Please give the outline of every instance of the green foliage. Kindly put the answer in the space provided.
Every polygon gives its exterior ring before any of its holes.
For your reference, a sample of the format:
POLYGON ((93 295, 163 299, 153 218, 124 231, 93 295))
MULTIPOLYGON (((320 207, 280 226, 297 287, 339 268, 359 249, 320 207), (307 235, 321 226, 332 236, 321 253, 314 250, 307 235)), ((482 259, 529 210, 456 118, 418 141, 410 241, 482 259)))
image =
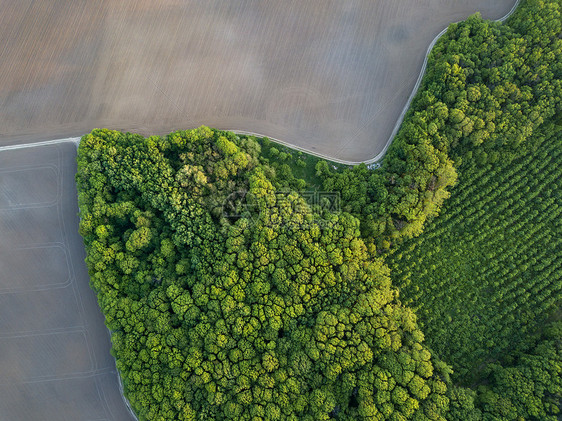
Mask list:
POLYGON ((560 181, 562 177, 562 130, 548 124, 543 134, 536 132, 518 158, 480 167, 476 162, 467 160, 460 170, 460 182, 453 190, 451 199, 446 203, 443 213, 417 238, 406 242, 394 252, 389 261, 394 281, 400 288, 403 301, 416 309, 431 348, 443 359, 455 366, 456 378, 470 385, 488 362, 499 359, 531 333, 536 331, 548 316, 560 306, 562 290, 562 201, 560 181))
POLYGON ((334 170, 338 171, 348 167, 347 165, 338 164, 333 162, 329 163, 317 157, 298 151, 293 150, 285 146, 274 144, 266 138, 259 140, 262 146, 261 162, 274 170, 269 175, 275 187, 279 189, 283 189, 290 188, 301 192, 306 190, 311 191, 322 190, 323 178, 324 173, 318 173, 318 167, 319 165, 326 169, 324 174, 329 174, 329 166, 334 170))
POLYGON ((473 151, 477 160, 484 164, 497 158, 497 148, 507 148, 516 151, 542 123, 562 111, 562 53, 560 0, 528 0, 523 3, 507 24, 484 21, 476 14, 463 23, 453 24, 433 49, 428 60, 427 72, 397 135, 390 147, 380 168, 371 172, 361 165, 342 172, 328 173, 324 167, 318 172, 324 179, 324 188, 341 192, 345 210, 351 212, 361 220, 361 231, 366 238, 374 238, 382 251, 401 238, 410 238, 420 234, 427 218, 435 216, 449 194, 447 189, 455 183, 457 177, 453 162, 460 163, 464 155, 473 151))
POLYGON ((91 281, 112 334, 113 353, 125 387, 125 393, 141 420, 170 419, 308 419, 393 417, 397 419, 442 419, 448 407, 447 389, 426 350, 413 313, 398 302, 398 292, 391 287, 388 269, 379 258, 371 258, 360 236, 359 221, 348 214, 316 214, 296 192, 279 193, 267 175, 276 171, 258 159, 259 148, 254 140, 204 128, 173 133, 165 138, 148 138, 99 129, 84 137, 79 148, 77 180, 80 198, 81 231, 85 241, 91 281), (235 198, 228 209, 240 212, 226 217, 219 199, 229 203, 235 198))
POLYGON ((547 325, 543 330, 542 334, 535 337, 530 349, 515 354, 513 363, 505 366, 499 365, 493 365, 488 367, 490 382, 478 388, 478 402, 484 412, 497 417, 513 418, 520 417, 527 419, 555 420, 559 419, 560 409, 560 403, 562 399, 562 321, 547 325))
POLYGON ((485 383, 472 390, 456 388, 449 388, 449 396, 451 401, 448 419, 455 420, 517 420, 521 419, 558 421, 560 414, 560 403, 562 399, 562 323, 558 321, 546 325, 540 334, 533 335, 527 338, 525 348, 511 354, 510 361, 503 364, 493 364, 486 368, 487 379, 485 383))
MULTIPOLYGON (((391 265, 394 282, 400 287, 402 299, 419 314, 431 349, 455 368, 454 381, 469 385, 483 381, 496 382, 499 386, 473 391, 450 386, 450 419, 550 419, 561 396, 544 394, 536 384, 545 384, 536 371, 502 368, 521 345, 561 304, 560 241, 560 158, 560 130, 549 122, 562 112, 562 26, 560 1, 525 1, 507 24, 484 22, 476 15, 462 23, 453 25, 432 52, 422 85, 381 167, 372 171, 362 165, 335 174, 319 164, 317 174, 325 179, 323 187, 341 192, 344 209, 360 218, 362 233, 368 243, 372 238, 381 253, 407 238, 406 244, 392 250, 391 265), (460 185, 452 189, 453 198, 446 204, 443 215, 421 235, 425 221, 436 216, 456 179, 456 170, 460 171, 460 185), (540 406, 545 399, 551 403, 540 406)), ((559 364, 552 358, 548 364, 559 364)))

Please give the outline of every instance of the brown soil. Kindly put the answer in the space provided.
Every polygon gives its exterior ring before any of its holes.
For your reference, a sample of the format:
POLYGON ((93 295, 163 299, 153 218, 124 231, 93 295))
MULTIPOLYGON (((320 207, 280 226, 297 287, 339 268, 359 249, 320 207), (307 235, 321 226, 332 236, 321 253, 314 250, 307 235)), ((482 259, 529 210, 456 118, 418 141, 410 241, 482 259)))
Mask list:
POLYGON ((429 43, 449 22, 461 20, 477 10, 486 18, 498 18, 508 12, 515 0, 420 0, 414 3, 409 0, 306 0, 261 1, 251 0, 102 0, 93 2, 84 0, 3 0, 0 26, 0 144, 85 134, 97 126, 156 134, 205 124, 213 127, 256 132, 340 159, 366 160, 382 150, 415 83, 429 43))

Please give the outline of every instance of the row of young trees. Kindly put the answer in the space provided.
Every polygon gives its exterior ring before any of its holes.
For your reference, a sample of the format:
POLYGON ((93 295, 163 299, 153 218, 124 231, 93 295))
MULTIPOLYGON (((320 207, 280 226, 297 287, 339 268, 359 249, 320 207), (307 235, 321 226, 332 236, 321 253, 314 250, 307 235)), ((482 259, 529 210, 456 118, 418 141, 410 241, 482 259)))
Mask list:
POLYGON ((392 254, 389 260, 395 284, 400 288, 404 302, 414 307, 421 319, 431 347, 440 357, 454 365, 457 379, 470 384, 478 373, 474 368, 504 355, 527 336, 537 331, 547 317, 559 307, 562 294, 562 198, 560 182, 562 178, 562 129, 549 125, 532 137, 520 158, 482 167, 474 162, 467 162, 460 168, 460 180, 440 216, 418 238, 407 241, 392 254))
MULTIPOLYGON (((488 111, 500 117, 502 122, 495 127, 495 135, 478 142, 470 134, 450 143, 449 155, 453 157, 459 174, 458 181, 440 216, 418 238, 410 239, 392 251, 389 261, 394 282, 400 289, 404 302, 415 309, 427 338, 430 349, 454 367, 453 381, 473 389, 450 388, 452 403, 449 414, 450 419, 524 419, 557 420, 562 400, 561 374, 562 352, 560 321, 544 327, 549 318, 557 319, 562 297, 562 224, 562 197, 560 193, 562 136, 559 117, 561 108, 560 90, 562 71, 560 1, 523 3, 520 10, 509 23, 511 41, 499 51, 492 49, 492 60, 486 59, 489 37, 478 37, 471 27, 469 35, 482 45, 480 70, 470 75, 487 84, 495 77, 492 92, 503 94, 503 104, 488 102, 488 111), (499 62, 501 67, 496 74, 494 66, 499 62), (503 83, 504 91, 496 91, 503 83)), ((444 55, 459 47, 449 43, 435 50, 433 55, 444 55)), ((435 84, 445 96, 450 94, 442 84, 435 84)), ((433 67, 428 73, 443 71, 433 67)), ((449 124, 444 131, 452 131, 449 124)))

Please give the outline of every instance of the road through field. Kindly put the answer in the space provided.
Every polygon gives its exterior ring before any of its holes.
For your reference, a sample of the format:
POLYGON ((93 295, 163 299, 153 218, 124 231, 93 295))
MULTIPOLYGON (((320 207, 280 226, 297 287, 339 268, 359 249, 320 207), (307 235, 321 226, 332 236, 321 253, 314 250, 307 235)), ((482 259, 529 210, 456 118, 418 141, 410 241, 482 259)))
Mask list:
POLYGON ((146 0, 101 0, 97 2, 62 0, 0 0, 0 144, 7 144, 82 135, 98 126, 150 134, 164 134, 175 129, 191 128, 203 124, 213 127, 259 133, 328 157, 355 162, 373 158, 383 150, 414 87, 429 44, 442 28, 479 10, 485 18, 498 19, 509 11, 516 0, 421 0, 414 2, 410 0, 270 0, 165 0, 158 2, 146 0))
POLYGON ((76 169, 76 148, 75 143, 66 141, 16 149, 2 149, 0 153, 0 280, 0 420, 51 421, 121 421, 134 420, 120 394, 114 358, 110 355, 109 335, 93 292, 89 287, 89 279, 84 260, 85 256, 84 246, 78 232, 77 195, 74 180, 76 169))

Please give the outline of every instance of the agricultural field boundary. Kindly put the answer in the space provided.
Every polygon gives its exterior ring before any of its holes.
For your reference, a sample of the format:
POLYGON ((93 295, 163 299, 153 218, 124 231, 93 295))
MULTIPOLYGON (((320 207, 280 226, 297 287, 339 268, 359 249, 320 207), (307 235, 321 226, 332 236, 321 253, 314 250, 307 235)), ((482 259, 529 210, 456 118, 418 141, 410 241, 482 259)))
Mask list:
MULTIPOLYGON (((432 49, 438 41, 447 31, 449 26, 447 26, 433 39, 428 48, 416 83, 400 115, 397 120, 393 130, 386 143, 382 151, 378 153, 375 157, 362 161, 351 161, 343 160, 332 157, 294 145, 288 142, 261 134, 252 132, 228 129, 226 130, 238 134, 260 137, 266 137, 275 142, 293 149, 324 159, 337 163, 346 165, 373 164, 381 160, 384 156, 393 139, 397 133, 402 123, 406 113, 410 107, 411 103, 417 92, 426 70, 428 59, 432 49)), ((502 23, 512 15, 520 4, 521 0, 517 0, 509 12, 505 16, 493 21, 502 23)))
MULTIPOLYGON (((428 47, 417 81, 400 115, 397 120, 393 130, 382 151, 372 158, 362 161, 349 161, 336 158, 301 147, 295 145, 289 142, 260 133, 230 129, 224 129, 227 131, 242 135, 256 136, 262 138, 266 137, 272 141, 295 150, 299 151, 336 163, 347 165, 374 164, 382 159, 396 134, 400 128, 407 111, 410 107, 411 103, 417 92, 426 70, 428 59, 432 49, 438 41, 448 30, 448 25, 434 38, 428 47)), ((14 145, 4 146, 0 147, 0 151, 11 150, 68 142, 74 142, 77 147, 80 141, 80 137, 70 137, 59 139, 14 145)), ((503 22, 509 18, 515 11, 522 0, 517 0, 509 12, 504 16, 493 22, 503 22)))
POLYGON ((77 147, 80 141, 81 137, 70 137, 66 138, 44 141, 12 145, 4 146, 0 147, 0 152, 5 151, 11 150, 15 150, 27 148, 31 148, 39 146, 44 146, 63 143, 70 142, 74 143, 77 147))

